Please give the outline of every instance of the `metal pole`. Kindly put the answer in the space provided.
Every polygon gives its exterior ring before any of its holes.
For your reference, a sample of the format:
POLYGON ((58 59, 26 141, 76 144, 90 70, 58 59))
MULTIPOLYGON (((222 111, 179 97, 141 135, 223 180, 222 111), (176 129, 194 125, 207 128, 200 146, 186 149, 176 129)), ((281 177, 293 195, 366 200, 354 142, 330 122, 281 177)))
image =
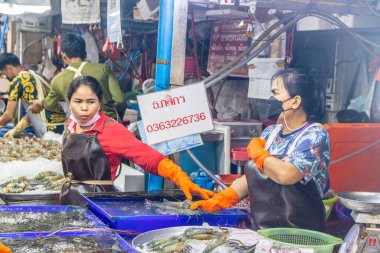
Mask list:
POLYGON ((5 16, 3 28, 2 30, 2 34, 0 40, 0 53, 2 52, 2 48, 6 34, 8 23, 8 16, 9 15, 5 16))
MULTIPOLYGON (((159 18, 158 29, 157 53, 156 62, 156 80, 155 91, 160 91, 165 90, 170 88, 170 68, 171 60, 172 44, 173 28, 174 6, 174 0, 160 0, 159 18)), ((148 191, 155 191, 162 190, 163 186, 163 178, 161 177, 149 174, 148 185, 148 191)))
POLYGON ((171 56, 172 48, 173 26, 173 22, 174 12, 173 14, 174 6, 174 0, 160 0, 160 8, 158 30, 157 55, 156 62, 156 86, 155 90, 160 91, 165 90, 170 88, 170 72, 171 56))

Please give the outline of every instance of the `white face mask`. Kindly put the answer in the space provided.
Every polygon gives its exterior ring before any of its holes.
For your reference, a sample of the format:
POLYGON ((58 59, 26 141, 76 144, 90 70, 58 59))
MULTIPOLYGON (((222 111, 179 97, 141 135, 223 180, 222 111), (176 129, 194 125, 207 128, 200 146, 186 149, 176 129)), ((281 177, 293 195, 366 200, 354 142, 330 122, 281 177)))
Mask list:
POLYGON ((70 115, 70 119, 80 126, 83 127, 85 127, 90 126, 96 122, 100 119, 99 109, 97 113, 96 113, 92 119, 85 123, 83 123, 76 119, 73 114, 70 115))

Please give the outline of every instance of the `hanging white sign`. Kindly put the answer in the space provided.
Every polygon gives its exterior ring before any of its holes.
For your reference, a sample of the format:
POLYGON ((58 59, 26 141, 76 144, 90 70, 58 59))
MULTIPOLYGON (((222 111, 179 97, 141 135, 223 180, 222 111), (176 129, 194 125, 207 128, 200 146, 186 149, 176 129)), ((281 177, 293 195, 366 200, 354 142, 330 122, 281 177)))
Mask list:
POLYGON ((208 102, 205 88, 203 83, 199 83, 165 91, 157 92, 145 95, 138 96, 138 102, 145 130, 148 144, 153 144, 181 137, 211 130, 214 128, 208 102))
POLYGON ((75 1, 71 0, 61 0, 61 4, 62 24, 95 24, 100 23, 100 0, 79 0, 75 1))
POLYGON ((108 0, 107 5, 107 35, 110 39, 111 44, 112 43, 121 43, 121 27, 120 6, 120 0, 108 0))

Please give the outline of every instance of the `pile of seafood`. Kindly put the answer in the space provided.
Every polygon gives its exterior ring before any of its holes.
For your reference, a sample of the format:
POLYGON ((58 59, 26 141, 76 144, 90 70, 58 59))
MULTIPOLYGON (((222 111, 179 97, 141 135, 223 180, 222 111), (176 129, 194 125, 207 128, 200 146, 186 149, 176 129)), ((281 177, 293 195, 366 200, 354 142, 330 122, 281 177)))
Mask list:
POLYGON ((190 227, 185 229, 183 233, 173 235, 154 239, 143 244, 135 246, 140 252, 163 252, 168 253, 172 252, 195 253, 227 252, 244 253, 254 252, 258 241, 253 239, 252 235, 246 236, 249 239, 244 241, 237 235, 233 236, 234 231, 239 231, 239 229, 224 228, 216 227, 190 227))
POLYGON ((95 221, 91 221, 87 218, 85 214, 86 210, 82 208, 75 208, 57 212, 39 211, 4 211, 0 212, 0 233, 10 233, 30 231, 36 232, 49 231, 56 231, 65 228, 81 227, 82 228, 93 228, 99 226, 95 221))
POLYGON ((51 160, 61 160, 61 144, 58 142, 50 140, 46 140, 40 139, 34 137, 32 138, 12 139, 4 138, 0 138, 0 146, 2 147, 0 150, 0 162, 7 162, 19 160, 20 161, 28 161, 33 160, 39 157, 45 158, 51 160))
POLYGON ((23 193, 27 191, 35 191, 39 190, 44 191, 48 190, 55 191, 59 191, 63 185, 66 181, 65 177, 61 174, 51 171, 43 171, 38 174, 34 177, 29 179, 25 176, 21 176, 15 179, 10 180, 0 185, 0 192, 7 193, 23 193))
POLYGON ((8 238, 4 239, 0 239, 3 244, 10 248, 13 252, 24 253, 89 253, 94 252, 110 253, 127 252, 121 249, 118 242, 119 238, 111 234, 101 234, 103 235, 91 236, 68 236, 60 237, 54 236, 44 237, 40 237, 24 239, 12 239, 8 238))
POLYGON ((157 214, 166 215, 196 215, 201 213, 203 211, 197 210, 191 210, 190 208, 193 203, 192 201, 186 199, 185 201, 170 201, 166 199, 163 199, 163 201, 153 201, 146 199, 144 204, 146 209, 151 209, 153 213, 157 214))

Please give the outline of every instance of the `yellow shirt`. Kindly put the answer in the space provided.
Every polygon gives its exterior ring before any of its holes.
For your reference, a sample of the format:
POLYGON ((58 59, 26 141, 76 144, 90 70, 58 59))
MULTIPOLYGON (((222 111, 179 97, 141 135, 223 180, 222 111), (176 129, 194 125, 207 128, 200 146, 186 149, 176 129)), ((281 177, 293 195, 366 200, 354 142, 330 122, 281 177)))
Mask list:
MULTIPOLYGON (((36 81, 34 76, 27 72, 23 71, 13 79, 9 86, 9 91, 8 100, 17 102, 19 98, 24 104, 28 104, 28 101, 38 99, 38 95, 36 87, 36 81)), ((53 125, 48 124, 55 124, 64 123, 66 119, 66 116, 62 108, 58 104, 57 107, 54 111, 45 110, 45 115, 47 123, 48 130, 54 131, 57 127, 53 125)), ((44 92, 45 97, 48 92, 49 92, 48 88, 45 88, 44 92)))

